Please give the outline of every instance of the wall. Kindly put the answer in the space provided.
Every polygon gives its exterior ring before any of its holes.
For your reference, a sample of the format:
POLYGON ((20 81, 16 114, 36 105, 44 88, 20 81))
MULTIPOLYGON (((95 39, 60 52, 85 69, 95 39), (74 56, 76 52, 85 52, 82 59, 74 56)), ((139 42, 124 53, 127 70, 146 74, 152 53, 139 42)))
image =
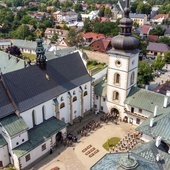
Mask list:
POLYGON ((103 62, 107 64, 108 66, 109 59, 109 55, 107 54, 102 53, 98 52, 95 52, 87 50, 82 50, 87 54, 88 58, 88 59, 93 60, 95 60, 99 62, 103 62))
POLYGON ((3 167, 8 165, 9 163, 9 157, 8 146, 6 145, 0 148, 0 161, 2 161, 3 165, 3 167))

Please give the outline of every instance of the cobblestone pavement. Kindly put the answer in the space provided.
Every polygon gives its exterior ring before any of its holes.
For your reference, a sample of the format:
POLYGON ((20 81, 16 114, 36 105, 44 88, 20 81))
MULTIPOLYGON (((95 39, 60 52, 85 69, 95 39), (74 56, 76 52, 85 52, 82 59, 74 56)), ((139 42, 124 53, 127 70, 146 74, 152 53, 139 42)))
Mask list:
MULTIPOLYGON (((73 144, 73 146, 71 147, 58 146, 58 147, 54 149, 54 152, 37 163, 31 168, 33 169, 46 170, 50 170, 55 167, 59 167, 60 169, 61 170, 89 170, 92 165, 93 165, 107 153, 109 153, 102 146, 107 140, 108 139, 112 137, 118 137, 123 138, 123 136, 129 132, 134 132, 136 127, 136 126, 122 122, 118 122, 118 126, 111 122, 107 123, 109 124, 101 123, 101 128, 97 129, 94 131, 90 132, 88 136, 82 138, 79 134, 78 137, 78 142, 73 144), (91 146, 100 151, 94 155, 95 156, 90 157, 81 151, 89 145, 93 145, 91 146)), ((78 122, 73 125, 68 127, 68 132, 74 134, 72 135, 77 135, 77 130, 79 130, 91 120, 99 120, 100 116, 100 114, 97 116, 93 114, 89 114, 84 117, 81 122, 78 122)))

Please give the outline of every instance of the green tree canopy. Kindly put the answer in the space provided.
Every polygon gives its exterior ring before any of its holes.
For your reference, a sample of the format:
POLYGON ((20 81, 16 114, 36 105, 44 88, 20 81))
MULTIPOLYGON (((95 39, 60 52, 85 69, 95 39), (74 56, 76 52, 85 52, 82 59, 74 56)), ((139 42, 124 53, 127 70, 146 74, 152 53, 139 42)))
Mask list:
POLYGON ((165 63, 166 63, 170 64, 170 51, 169 49, 166 53, 165 51, 164 58, 165 63))
POLYGON ((99 10, 98 16, 100 17, 104 17, 105 6, 103 5, 102 5, 99 10))
POLYGON ((156 28, 152 29, 149 33, 150 35, 154 35, 163 36, 165 31, 161 26, 157 26, 156 28))
POLYGON ((82 21, 82 17, 80 13, 78 13, 77 17, 77 21, 80 22, 82 21))
POLYGON ((137 13, 148 14, 146 15, 150 14, 151 10, 151 5, 148 3, 146 3, 140 2, 137 7, 136 11, 137 13))
POLYGON ((152 69, 149 64, 145 61, 139 61, 138 70, 138 78, 137 82, 139 87, 143 87, 141 86, 148 84, 153 80, 152 69))
POLYGON ((164 61, 162 56, 160 55, 158 55, 156 59, 157 60, 152 63, 152 68, 155 70, 160 70, 164 67, 165 63, 165 61, 164 61))
POLYGON ((81 3, 76 3, 74 7, 75 12, 77 13, 83 11, 83 8, 81 3))
POLYGON ((164 36, 158 39, 159 44, 160 43, 164 43, 170 46, 170 38, 166 36, 164 36))

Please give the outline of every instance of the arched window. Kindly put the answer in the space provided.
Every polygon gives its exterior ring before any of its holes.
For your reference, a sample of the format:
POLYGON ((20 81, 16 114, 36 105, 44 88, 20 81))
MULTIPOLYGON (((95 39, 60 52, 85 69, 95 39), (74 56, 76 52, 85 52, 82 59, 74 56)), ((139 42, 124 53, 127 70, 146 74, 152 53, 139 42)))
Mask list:
POLYGON ((33 110, 32 113, 32 118, 33 126, 37 125, 35 123, 35 110, 33 110))
POLYGON ((61 101, 63 101, 64 100, 62 96, 60 100, 61 101))
POLYGON ((130 85, 134 84, 135 73, 133 71, 130 78, 130 85))
POLYGON ((76 93, 74 89, 73 94, 74 96, 76 93))
POLYGON ((120 74, 116 73, 114 75, 114 84, 120 84, 120 74))
POLYGON ((65 107, 65 103, 64 102, 60 104, 60 109, 61 109, 65 107))
POLYGON ((42 106, 42 112, 43 122, 45 119, 45 106, 42 106))
POLYGON ((119 100, 119 93, 116 91, 114 91, 113 94, 113 100, 119 100))
POLYGON ((87 85, 85 85, 84 89, 87 89, 87 85))
POLYGON ((84 97, 85 96, 88 94, 86 90, 84 93, 84 97))
POLYGON ((77 97, 75 95, 73 98, 73 102, 77 101, 77 97))

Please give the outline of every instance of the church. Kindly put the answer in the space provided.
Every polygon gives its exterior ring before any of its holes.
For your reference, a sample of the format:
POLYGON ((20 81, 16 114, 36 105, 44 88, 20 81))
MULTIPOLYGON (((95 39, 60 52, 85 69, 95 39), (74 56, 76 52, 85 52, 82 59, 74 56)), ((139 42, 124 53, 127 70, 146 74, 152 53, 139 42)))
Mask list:
POLYGON ((10 163, 19 170, 27 167, 36 160, 45 154, 49 154, 52 147, 55 146, 57 136, 65 133, 68 123, 72 124, 74 119, 78 117, 83 117, 85 112, 87 112, 92 108, 91 93, 91 78, 87 71, 82 59, 80 53, 76 51, 64 56, 52 59, 48 61, 46 59, 44 47, 43 47, 41 38, 37 38, 36 56, 36 65, 33 65, 0 75, 0 95, 1 93, 0 102, 0 167, 6 166, 10 163))

